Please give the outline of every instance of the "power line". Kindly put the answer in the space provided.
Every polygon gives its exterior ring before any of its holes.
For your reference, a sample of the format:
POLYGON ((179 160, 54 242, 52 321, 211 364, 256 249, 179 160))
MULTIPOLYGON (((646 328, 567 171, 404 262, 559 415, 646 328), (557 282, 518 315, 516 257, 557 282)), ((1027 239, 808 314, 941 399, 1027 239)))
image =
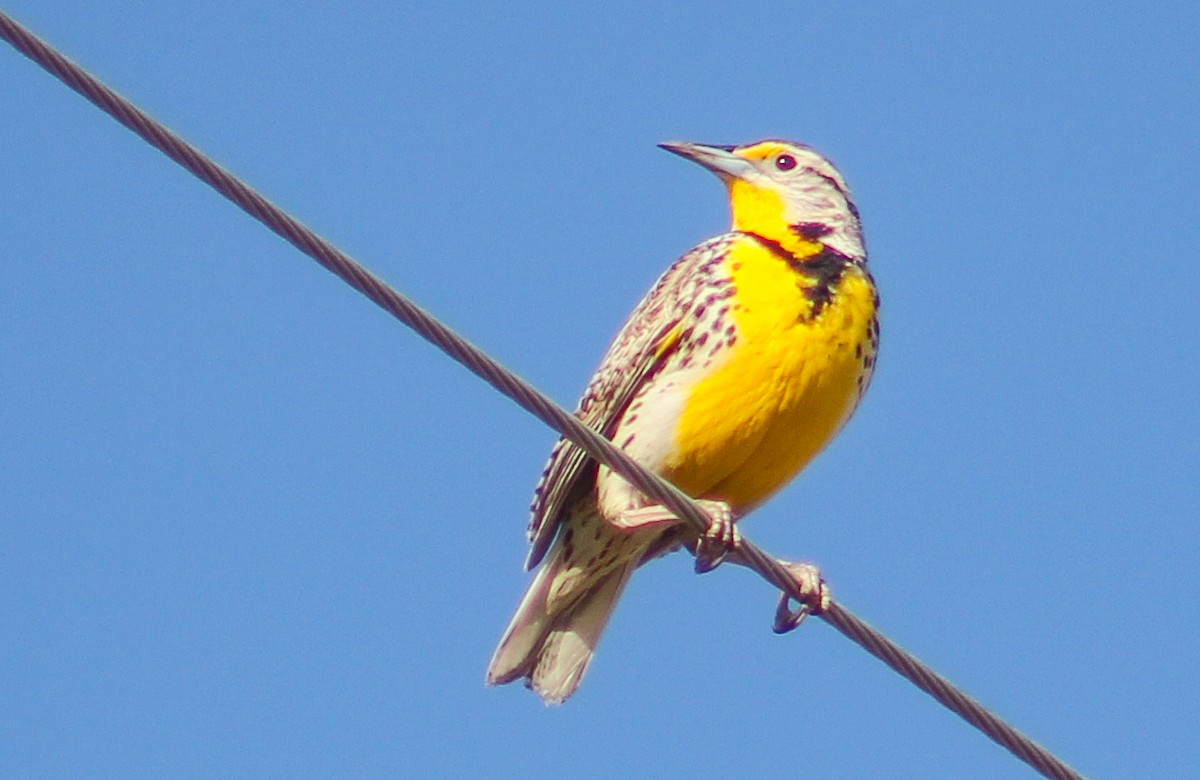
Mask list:
MULTIPOLYGON (((204 182, 502 393, 625 479, 645 495, 662 504, 702 534, 709 527, 710 519, 690 498, 669 483, 648 471, 591 428, 411 301, 199 151, 0 11, 0 35, 12 46, 204 182)), ((809 609, 1044 776, 1056 780, 1084 780, 1082 776, 839 604, 832 601, 823 609, 813 602, 814 594, 803 592, 793 574, 780 562, 743 537, 737 551, 747 566, 802 605, 799 618, 809 609)))

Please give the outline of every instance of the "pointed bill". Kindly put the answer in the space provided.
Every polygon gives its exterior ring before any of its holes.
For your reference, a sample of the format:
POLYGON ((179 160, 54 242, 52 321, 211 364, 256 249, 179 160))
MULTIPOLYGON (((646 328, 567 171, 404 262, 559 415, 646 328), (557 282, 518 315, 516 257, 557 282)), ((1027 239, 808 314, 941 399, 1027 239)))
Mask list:
POLYGON ((711 145, 672 141, 658 144, 663 149, 695 162, 713 172, 724 180, 750 178, 757 171, 750 162, 732 153, 736 147, 711 145))

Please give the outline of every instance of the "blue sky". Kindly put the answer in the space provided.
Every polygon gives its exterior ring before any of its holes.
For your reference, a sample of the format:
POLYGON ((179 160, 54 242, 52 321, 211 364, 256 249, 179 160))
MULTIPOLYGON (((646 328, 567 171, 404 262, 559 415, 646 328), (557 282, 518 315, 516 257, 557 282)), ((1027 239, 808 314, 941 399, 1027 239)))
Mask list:
MULTIPOLYGON (((845 433, 790 488, 745 521, 746 533, 775 554, 819 562, 840 600, 1085 773, 1102 778, 1200 775, 1198 436, 1200 13, 1193 4, 924 3, 884 10, 879 3, 432 5, 10 1, 5 9, 564 404, 572 405, 616 328, 652 281, 678 254, 728 225, 723 192, 711 175, 654 147, 668 138, 730 144, 783 136, 811 143, 836 160, 856 193, 884 303, 882 352, 872 391, 845 433)), ((780 639, 768 631, 775 594, 752 574, 728 568, 697 578, 680 554, 638 572, 577 698, 552 710, 520 687, 484 688, 485 664, 528 578, 522 571, 527 500, 554 435, 11 50, 3 48, 0 362, 0 775, 15 777, 747 776, 989 778, 1033 776, 1016 761, 820 621, 780 639)))

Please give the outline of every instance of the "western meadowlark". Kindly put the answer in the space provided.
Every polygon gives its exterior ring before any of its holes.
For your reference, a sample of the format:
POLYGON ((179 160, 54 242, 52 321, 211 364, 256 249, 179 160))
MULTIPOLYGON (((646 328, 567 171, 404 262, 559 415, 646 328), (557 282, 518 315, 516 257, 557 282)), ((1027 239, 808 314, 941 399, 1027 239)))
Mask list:
MULTIPOLYGON (((727 186, 733 228, 689 251, 662 276, 622 327, 583 395, 576 414, 640 462, 698 500, 726 528, 786 484, 826 446, 852 414, 870 382, 878 344, 878 294, 869 272, 858 213, 842 176, 828 160, 806 146, 776 139, 737 147, 665 142, 661 147, 713 171, 727 186)), ((652 504, 628 484, 562 438, 553 449, 531 505, 529 569, 543 562, 494 654, 486 678, 491 685, 523 678, 548 703, 560 703, 577 689, 609 617, 633 570, 645 561, 684 544, 702 549, 702 542, 663 507, 652 504)))

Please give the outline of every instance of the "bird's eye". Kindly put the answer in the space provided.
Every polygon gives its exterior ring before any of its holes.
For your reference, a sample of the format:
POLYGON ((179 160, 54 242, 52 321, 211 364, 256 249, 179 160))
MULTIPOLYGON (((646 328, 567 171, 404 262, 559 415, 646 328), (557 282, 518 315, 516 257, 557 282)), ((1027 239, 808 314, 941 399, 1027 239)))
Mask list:
POLYGON ((778 170, 783 171, 789 171, 795 168, 797 164, 796 158, 789 154, 781 154, 775 158, 775 165, 778 170))

